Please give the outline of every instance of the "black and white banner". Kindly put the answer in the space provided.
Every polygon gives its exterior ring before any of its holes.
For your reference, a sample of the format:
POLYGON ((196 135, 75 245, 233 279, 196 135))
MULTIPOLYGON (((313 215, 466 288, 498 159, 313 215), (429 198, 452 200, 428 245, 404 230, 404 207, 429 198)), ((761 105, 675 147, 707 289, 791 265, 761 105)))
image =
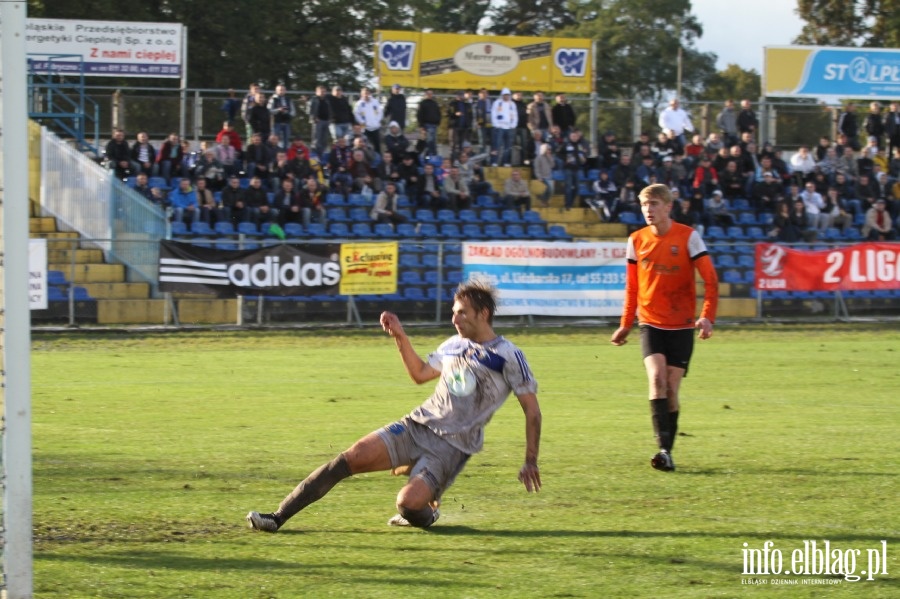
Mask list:
POLYGON ((240 295, 269 295, 292 296, 337 295, 341 278, 340 248, 338 244, 297 245, 283 244, 252 250, 223 250, 200 247, 192 244, 161 240, 159 264, 159 290, 165 292, 200 293, 215 294, 221 297, 234 297, 240 295))

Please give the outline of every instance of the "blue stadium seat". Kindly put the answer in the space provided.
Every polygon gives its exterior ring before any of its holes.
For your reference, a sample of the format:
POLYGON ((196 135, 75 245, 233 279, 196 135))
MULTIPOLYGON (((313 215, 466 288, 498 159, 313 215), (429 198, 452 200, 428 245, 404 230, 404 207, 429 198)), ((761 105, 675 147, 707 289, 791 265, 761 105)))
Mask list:
POLYGON ((417 236, 416 227, 412 223, 406 222, 408 223, 401 223, 397 225, 396 230, 398 237, 407 238, 412 238, 417 236))
POLYGON ((745 254, 739 254, 737 260, 737 265, 743 268, 755 268, 755 259, 753 255, 745 254))
POLYGON ((523 221, 527 223, 536 224, 544 224, 547 222, 542 218, 540 213, 534 210, 529 210, 524 212, 522 216, 523 221))
POLYGON ((476 202, 477 206, 483 209, 488 209, 497 208, 498 206, 493 197, 489 195, 481 195, 476 198, 476 202))
POLYGON ((705 237, 711 240, 719 240, 719 241, 727 239, 727 236, 724 229, 720 226, 710 226, 706 228, 705 237))
POLYGON ((510 209, 502 210, 501 216, 501 220, 506 223, 523 223, 522 219, 518 211, 510 209))
POLYGON ((287 238, 298 238, 304 236, 304 231, 303 226, 299 223, 291 222, 285 224, 283 229, 287 238))
POLYGON ((529 238, 537 240, 547 240, 551 239, 550 235, 548 234, 544 225, 540 224, 529 224, 526 229, 526 233, 529 238))
POLYGON ((726 230, 726 237, 733 240, 744 240, 748 238, 742 227, 738 226, 729 226, 726 230))
POLYGON ((743 282, 751 285, 755 283, 755 271, 752 269, 746 269, 743 274, 743 282))
POLYGON ((774 214, 769 212, 765 212, 760 214, 757 220, 760 225, 767 226, 771 225, 774 221, 774 214))
POLYGON ((255 237, 260 237, 260 232, 256 224, 252 222, 242 222, 238 224, 237 232, 246 236, 255 237))
POLYGON ((723 274, 723 281, 727 283, 743 283, 743 276, 739 270, 735 269, 727 269, 723 274))
POLYGON ((478 224, 469 222, 463 225, 462 229, 462 233, 464 238, 472 240, 481 240, 486 239, 486 235, 482 231, 478 224))
POLYGON ((328 207, 343 207, 348 205, 345 198, 342 194, 336 193, 330 193, 326 195, 325 204, 328 207))
POLYGON ((756 225, 757 221, 756 216, 751 212, 741 212, 738 217, 737 222, 742 225, 756 225))
POLYGON ((418 287, 408 287, 403 290, 403 295, 404 299, 416 301, 424 301, 426 297, 422 289, 418 287))
POLYGON ((349 194, 347 200, 349 205, 352 206, 368 207, 372 205, 373 202, 368 197, 361 194, 349 194))
POLYGON ((346 210, 342 207, 330 207, 332 208, 327 208, 326 215, 328 222, 345 222, 349 220, 346 210))
POLYGON ((737 266, 737 262, 735 258, 732 254, 725 253, 716 256, 715 261, 716 266, 724 269, 731 268, 737 266))
POLYGON ((859 229, 853 227, 849 227, 843 231, 843 238, 847 240, 858 241, 862 239, 862 235, 859 229))
POLYGON ((357 222, 370 222, 370 213, 369 209, 361 207, 352 207, 349 211, 348 221, 357 222))
POLYGON ((524 228, 521 224, 508 224, 505 228, 506 234, 508 238, 513 239, 526 239, 527 237, 524 228))
POLYGON ((214 227, 214 231, 219 235, 226 236, 231 236, 235 235, 235 230, 233 224, 229 221, 221 221, 216 223, 214 227))
POLYGON ((191 224, 191 230, 194 235, 207 236, 215 236, 216 232, 204 221, 199 221, 191 224))
POLYGON ((382 239, 396 239, 398 236, 394 229, 392 225, 388 223, 376 223, 373 228, 373 232, 376 237, 382 239))
POLYGON ((462 282, 463 278, 463 271, 459 269, 454 269, 452 270, 447 270, 445 276, 444 283, 448 285, 454 287, 458 285, 462 282))
POLYGON ((751 209, 750 203, 747 199, 743 198, 734 198, 732 201, 732 206, 733 210, 738 211, 747 211, 751 209))
POLYGON ((426 285, 435 286, 442 281, 439 272, 436 270, 430 270, 425 272, 423 280, 426 285))
POLYGON ((428 268, 437 268, 439 265, 438 257, 437 254, 432 253, 422 254, 422 263, 423 267, 428 268))
POLYGON ((354 237, 355 235, 351 233, 350 226, 347 222, 332 222, 328 224, 328 230, 333 238, 337 238, 348 239, 354 237))
POLYGON ((172 221, 171 224, 171 231, 172 237, 186 237, 191 235, 186 224, 181 221, 172 221))
POLYGON ((439 232, 440 236, 446 239, 456 239, 458 240, 463 238, 463 234, 459 227, 456 223, 446 223, 441 224, 439 228, 439 232))
POLYGON ((494 223, 485 224, 484 229, 484 234, 486 239, 491 240, 495 240, 506 239, 507 236, 502 226, 498 224, 494 223))
POLYGON ((167 183, 164 177, 156 176, 148 178, 148 186, 151 188, 155 187, 167 190, 171 188, 167 183))
POLYGON ((429 239, 433 240, 438 239, 440 235, 436 224, 428 222, 419 225, 419 235, 425 239, 429 239))
POLYGON ((565 227, 561 225, 550 225, 548 228, 548 233, 551 239, 559 241, 572 241, 573 237, 567 233, 565 227))
POLYGON ((406 253, 402 252, 399 257, 399 266, 406 268, 420 268, 422 264, 417 253, 406 253))
POLYGON ((461 253, 457 252, 452 252, 444 254, 444 265, 448 268, 452 268, 457 269, 462 268, 462 257, 461 253))
POLYGON ((352 224, 351 229, 351 233, 356 237, 362 239, 368 239, 373 237, 372 229, 370 223, 366 222, 357 222, 352 224))
POLYGON ((638 216, 634 213, 629 211, 624 211, 618 215, 619 222, 628 225, 640 225, 641 223, 638 216))
POLYGON ((476 223, 481 222, 477 214, 474 210, 470 209, 464 209, 459 211, 458 220, 464 223, 476 223))
POLYGON ((405 270, 400 273, 400 283, 403 285, 422 285, 424 282, 418 271, 414 270, 405 270))
POLYGON ((331 236, 327 231, 326 226, 322 223, 310 223, 306 230, 309 237, 316 238, 327 238, 331 236))
POLYGON ((748 239, 753 240, 763 240, 767 237, 761 226, 750 226, 746 228, 746 235, 748 239))
POLYGON ((485 209, 480 212, 480 218, 482 222, 487 223, 496 223, 500 222, 499 216, 496 210, 490 209, 485 209))
POLYGON ((458 222, 457 215, 453 210, 447 209, 441 209, 437 211, 436 220, 441 223, 454 223, 458 222))
POLYGON ((421 208, 416 210, 415 215, 415 220, 421 223, 435 223, 436 219, 433 210, 421 208))

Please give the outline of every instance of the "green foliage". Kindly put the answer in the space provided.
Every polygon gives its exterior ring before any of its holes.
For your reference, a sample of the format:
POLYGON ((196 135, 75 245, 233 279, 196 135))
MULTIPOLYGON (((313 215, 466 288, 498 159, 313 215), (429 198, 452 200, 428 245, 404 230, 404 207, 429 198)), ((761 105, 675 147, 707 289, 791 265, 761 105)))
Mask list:
POLYGON ((859 46, 877 48, 900 48, 900 0, 798 0, 797 13, 806 23, 795 42, 801 44, 835 46, 859 46))
POLYGON ((449 1, 439 0, 435 1, 423 0, 416 7, 413 29, 438 32, 472 34, 478 33, 482 19, 486 16, 491 3, 490 0, 463 0, 449 1))
POLYGON ((741 99, 746 98, 754 100, 759 97, 761 88, 761 76, 754 70, 746 70, 735 64, 729 64, 724 71, 720 71, 708 79, 703 94, 707 98, 734 99, 736 103, 741 99))
POLYGON ((578 3, 572 0, 567 1, 551 0, 509 0, 505 2, 495 3, 490 12, 490 25, 487 32, 499 35, 534 36, 542 36, 549 35, 556 31, 574 24, 575 13, 574 8, 578 3))
MULTIPOLYGON (((785 553, 813 539, 844 550, 873 548, 887 540, 890 575, 873 582, 840 583, 841 597, 896 597, 900 519, 890 507, 896 496, 897 407, 896 324, 827 326, 719 327, 711 340, 697 343, 689 377, 684 382, 676 474, 663 474, 648 467, 652 443, 645 377, 636 340, 621 349, 608 345, 608 328, 500 330, 523 348, 538 379, 544 422, 540 461, 544 490, 529 496, 515 479, 524 451, 522 412, 512 398, 487 427, 485 451, 474 457, 444 498, 442 519, 428 532, 387 528, 401 480, 384 473, 351 477, 272 536, 247 531, 242 518, 249 509, 269 510, 308 473, 361 436, 409 412, 432 388, 409 382, 393 344, 375 325, 367 331, 201 332, 93 336, 36 333, 32 358, 33 392, 35 595, 43 598, 148 597, 737 597, 751 592, 741 581, 743 543, 758 549, 769 539, 785 553)), ((410 329, 414 346, 423 354, 446 337, 447 330, 410 329)), ((791 597, 818 597, 822 586, 796 586, 791 597)))

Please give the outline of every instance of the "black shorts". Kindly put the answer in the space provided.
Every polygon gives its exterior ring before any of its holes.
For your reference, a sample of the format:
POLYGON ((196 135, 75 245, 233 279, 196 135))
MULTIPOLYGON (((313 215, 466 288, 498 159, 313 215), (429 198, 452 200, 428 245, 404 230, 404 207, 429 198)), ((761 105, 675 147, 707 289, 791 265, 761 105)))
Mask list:
POLYGON ((676 367, 683 368, 686 376, 694 345, 694 329, 664 330, 643 324, 640 328, 640 334, 642 354, 644 358, 653 354, 661 354, 665 356, 667 365, 676 367))

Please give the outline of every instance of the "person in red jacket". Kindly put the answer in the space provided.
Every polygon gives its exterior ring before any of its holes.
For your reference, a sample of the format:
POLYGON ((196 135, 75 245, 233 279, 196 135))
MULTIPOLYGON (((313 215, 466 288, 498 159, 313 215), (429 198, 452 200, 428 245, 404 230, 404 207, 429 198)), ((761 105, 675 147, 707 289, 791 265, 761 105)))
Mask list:
POLYGON ((708 198, 714 190, 719 189, 719 180, 717 171, 711 164, 708 156, 703 156, 695 170, 692 185, 693 190, 702 192, 704 198, 708 198))
POLYGON ((639 321, 642 353, 649 382, 649 395, 653 425, 659 450, 651 460, 651 467, 665 471, 675 471, 675 465, 671 455, 678 426, 680 384, 687 371, 693 348, 693 330, 698 328, 700 339, 708 339, 712 334, 718 300, 718 281, 715 269, 704 242, 696 230, 672 220, 673 199, 669 188, 661 183, 645 187, 639 194, 641 210, 648 225, 629 235, 626 251, 626 290, 620 325, 611 337, 611 343, 618 346, 625 344, 636 317, 639 321), (704 300, 699 319, 695 317, 696 309, 695 270, 699 272, 705 284, 704 300))

